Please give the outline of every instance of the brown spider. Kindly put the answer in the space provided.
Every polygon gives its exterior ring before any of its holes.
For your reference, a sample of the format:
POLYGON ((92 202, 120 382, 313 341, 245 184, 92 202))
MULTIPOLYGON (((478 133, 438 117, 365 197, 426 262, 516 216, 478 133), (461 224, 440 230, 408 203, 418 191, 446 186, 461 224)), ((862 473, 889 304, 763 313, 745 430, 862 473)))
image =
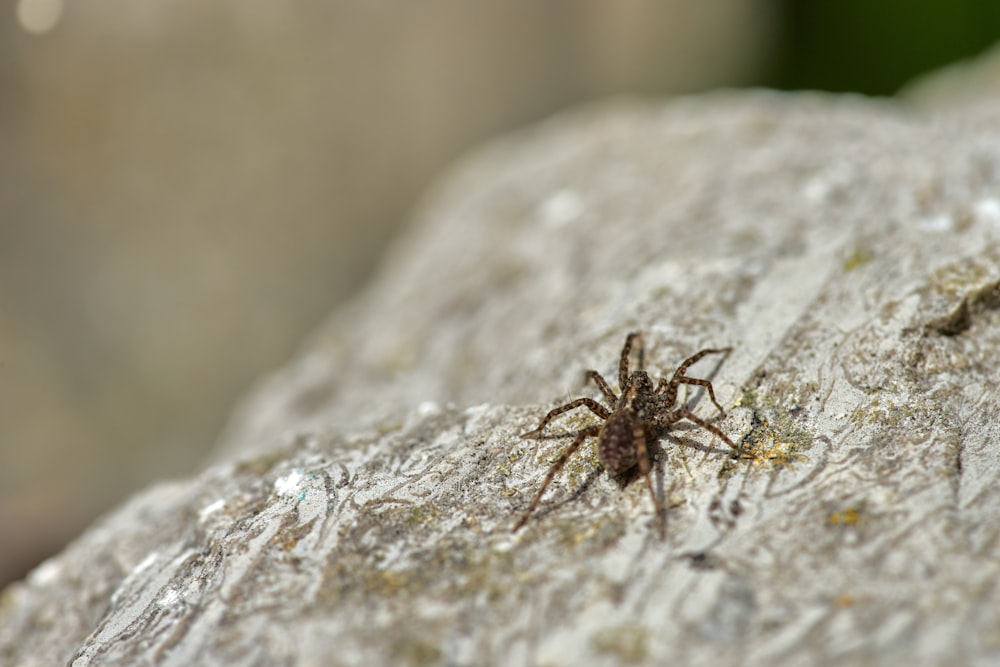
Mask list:
POLYGON ((672 425, 681 420, 687 420, 711 432, 739 453, 744 453, 721 430, 684 408, 674 408, 680 384, 695 385, 705 387, 712 401, 724 417, 726 413, 716 399, 711 381, 687 377, 685 373, 690 366, 709 354, 730 352, 731 348, 705 349, 685 360, 669 379, 661 378, 655 388, 649 375, 642 369, 643 343, 640 332, 632 332, 627 337, 620 357, 619 376, 620 395, 616 396, 602 376, 594 370, 586 370, 586 379, 594 381, 612 407, 607 407, 590 398, 579 398, 548 412, 536 429, 524 434, 521 438, 538 438, 547 424, 557 416, 584 405, 604 421, 579 431, 571 444, 551 467, 531 505, 515 527, 515 532, 525 525, 554 477, 588 437, 598 437, 598 455, 603 466, 611 475, 620 476, 638 465, 654 504, 661 538, 665 536, 662 518, 662 508, 652 486, 647 443, 656 441, 666 435, 672 425), (634 345, 638 349, 638 370, 629 372, 629 355, 634 345))

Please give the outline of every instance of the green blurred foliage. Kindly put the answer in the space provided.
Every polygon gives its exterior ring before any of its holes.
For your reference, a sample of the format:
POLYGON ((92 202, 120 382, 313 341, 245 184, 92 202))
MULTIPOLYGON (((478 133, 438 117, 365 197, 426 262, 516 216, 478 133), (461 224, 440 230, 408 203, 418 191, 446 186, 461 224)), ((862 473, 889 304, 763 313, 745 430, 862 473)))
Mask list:
POLYGON ((840 92, 851 91, 874 95, 890 95, 916 76, 950 63, 979 54, 1000 39, 1000 0, 782 0, 782 25, 772 72, 765 84, 784 89, 814 89, 840 92))

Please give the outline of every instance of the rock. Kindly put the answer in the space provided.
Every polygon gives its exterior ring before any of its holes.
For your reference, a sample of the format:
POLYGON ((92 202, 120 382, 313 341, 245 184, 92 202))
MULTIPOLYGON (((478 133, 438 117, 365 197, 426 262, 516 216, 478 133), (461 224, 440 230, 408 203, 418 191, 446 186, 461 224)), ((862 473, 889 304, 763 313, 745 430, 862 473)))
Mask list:
POLYGON ((5 594, 0 607, 0 663, 73 665, 484 664, 987 664, 1000 658, 1000 410, 998 406, 1000 311, 1000 134, 935 116, 927 119, 889 103, 846 97, 729 92, 665 103, 622 101, 567 114, 486 147, 445 178, 368 291, 334 315, 290 366, 264 383, 236 414, 211 466, 196 478, 159 485, 134 498, 5 594), (710 432, 680 425, 656 447, 653 483, 667 510, 661 540, 646 487, 602 474, 592 445, 571 458, 524 529, 511 533, 571 432, 595 421, 589 414, 570 414, 548 427, 549 439, 521 440, 547 410, 577 395, 598 395, 581 377, 589 367, 615 379, 621 342, 632 329, 645 332, 647 368, 658 377, 702 347, 732 345, 729 357, 702 360, 688 373, 710 378, 729 415, 722 420, 696 386, 682 399, 750 452, 738 461, 710 432))
POLYGON ((996 106, 1000 97, 1000 45, 994 45, 991 49, 969 60, 960 61, 918 77, 906 85, 899 94, 903 99, 925 110, 942 110, 950 114, 980 115, 996 124, 998 120, 996 106))

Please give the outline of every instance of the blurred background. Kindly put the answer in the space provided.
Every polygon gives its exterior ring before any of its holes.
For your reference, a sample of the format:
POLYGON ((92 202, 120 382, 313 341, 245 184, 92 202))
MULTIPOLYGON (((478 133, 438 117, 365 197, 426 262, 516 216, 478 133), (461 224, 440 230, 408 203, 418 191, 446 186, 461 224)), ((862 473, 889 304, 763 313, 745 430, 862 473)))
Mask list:
POLYGON ((985 51, 1000 35, 1000 1, 809 0, 506 0, 502 1, 426 0, 422 2, 215 0, 69 2, 65 0, 15 0, 0 6, 0 587, 58 550, 98 515, 152 480, 191 473, 206 455, 235 400, 259 377, 292 355, 302 337, 363 284, 422 192, 447 164, 477 142, 589 100, 616 94, 675 95, 728 86, 765 86, 891 95, 914 76, 985 51))

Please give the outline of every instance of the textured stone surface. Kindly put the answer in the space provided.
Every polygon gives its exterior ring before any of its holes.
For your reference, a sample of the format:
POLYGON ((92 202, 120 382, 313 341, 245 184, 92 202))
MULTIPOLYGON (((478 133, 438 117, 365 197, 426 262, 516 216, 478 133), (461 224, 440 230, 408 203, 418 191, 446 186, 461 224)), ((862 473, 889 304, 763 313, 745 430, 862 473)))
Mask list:
MULTIPOLYGON (((1000 406, 1000 133, 988 123, 951 122, 863 99, 741 93, 657 103, 621 102, 561 117, 485 148, 443 182, 370 290, 336 314, 286 369, 264 383, 235 416, 210 468, 194 479, 157 486, 123 506, 5 595, 0 606, 0 661, 4 664, 366 664, 844 664, 994 664, 1000 657, 1000 406), (665 541, 659 539, 643 484, 618 484, 601 473, 591 446, 572 459, 522 533, 509 532, 567 439, 519 440, 550 407, 596 390, 582 385, 582 369, 595 367, 611 379, 626 331, 646 332, 648 367, 658 376, 701 346, 733 345, 728 359, 700 361, 691 374, 711 378, 729 416, 715 423, 755 454, 739 462, 705 432, 682 427, 660 443, 653 482, 668 509, 665 541)), ((552 424, 557 437, 593 421, 583 413, 552 424)), ((713 417, 711 403, 692 391, 696 413, 713 417)))

